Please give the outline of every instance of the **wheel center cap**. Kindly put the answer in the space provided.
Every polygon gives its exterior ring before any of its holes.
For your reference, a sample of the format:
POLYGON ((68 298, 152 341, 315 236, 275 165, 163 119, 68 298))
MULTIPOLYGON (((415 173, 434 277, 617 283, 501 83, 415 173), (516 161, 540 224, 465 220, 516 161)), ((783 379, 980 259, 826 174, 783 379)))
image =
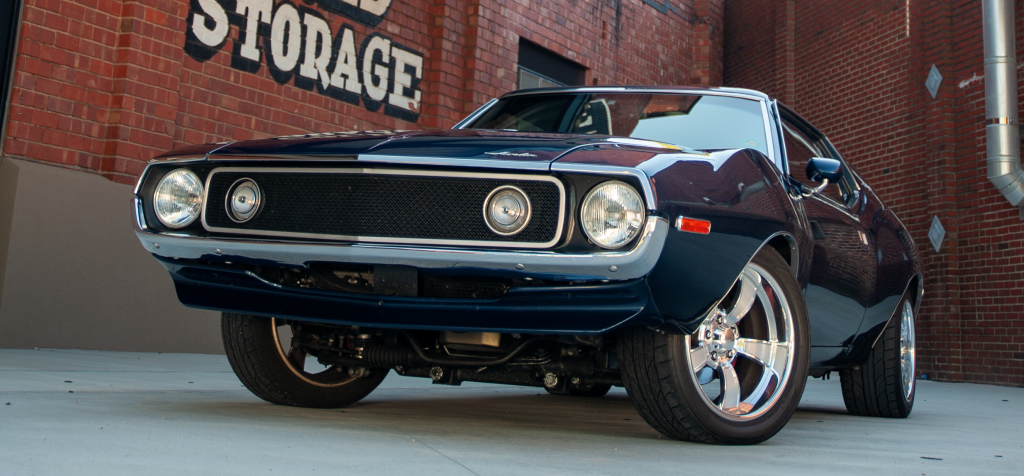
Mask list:
POLYGON ((705 344, 708 348, 709 354, 709 360, 719 362, 724 362, 732 359, 735 355, 738 340, 740 336, 738 329, 735 325, 728 325, 723 321, 719 320, 710 325, 705 334, 705 344))

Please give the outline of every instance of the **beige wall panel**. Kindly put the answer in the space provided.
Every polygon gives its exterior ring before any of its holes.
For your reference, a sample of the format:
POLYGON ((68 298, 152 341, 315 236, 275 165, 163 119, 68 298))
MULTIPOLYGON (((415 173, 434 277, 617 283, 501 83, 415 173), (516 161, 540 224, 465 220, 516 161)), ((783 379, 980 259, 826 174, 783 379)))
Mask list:
POLYGON ((0 164, 0 303, 2 303, 7 257, 7 251, 9 247, 17 187, 18 169, 17 165, 5 165, 10 161, 4 160, 0 164))
POLYGON ((0 263, 4 262, 4 234, 9 232, 0 302, 0 347, 13 348, 43 347, 135 351, 222 353, 218 313, 187 308, 178 302, 171 279, 163 267, 144 250, 132 230, 131 187, 114 183, 96 175, 28 162, 5 159, 0 168, 0 263), (8 202, 11 183, 17 183, 13 206, 8 202))

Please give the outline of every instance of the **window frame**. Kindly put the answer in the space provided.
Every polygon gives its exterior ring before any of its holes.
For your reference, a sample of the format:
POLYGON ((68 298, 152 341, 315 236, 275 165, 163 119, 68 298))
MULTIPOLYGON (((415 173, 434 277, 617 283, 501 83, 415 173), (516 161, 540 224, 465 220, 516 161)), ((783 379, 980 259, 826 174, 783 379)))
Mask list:
MULTIPOLYGON (((786 173, 795 181, 802 184, 796 177, 790 167, 788 151, 785 150, 785 130, 791 126, 814 143, 814 149, 824 153, 823 158, 829 158, 841 161, 843 168, 843 179, 835 185, 839 186, 843 200, 839 205, 851 210, 856 204, 861 195, 861 188, 856 176, 853 172, 848 163, 823 133, 789 108, 775 101, 778 110, 779 130, 781 145, 783 152, 786 173)), ((837 202, 832 197, 818 194, 819 198, 827 199, 832 202, 837 202)))

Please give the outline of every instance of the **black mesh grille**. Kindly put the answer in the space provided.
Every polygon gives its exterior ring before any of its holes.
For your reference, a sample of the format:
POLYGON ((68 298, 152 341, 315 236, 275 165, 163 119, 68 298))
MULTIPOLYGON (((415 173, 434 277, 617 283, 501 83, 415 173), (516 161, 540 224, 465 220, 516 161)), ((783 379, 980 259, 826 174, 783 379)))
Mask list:
POLYGON ((205 219, 208 227, 237 230, 241 233, 252 231, 284 232, 331 236, 377 237, 434 240, 465 240, 507 243, 547 243, 557 238, 560 193, 556 184, 545 181, 496 179, 487 177, 455 177, 323 172, 262 172, 222 171, 215 173, 210 181, 205 219), (532 216, 526 228, 515 236, 502 236, 494 233, 485 224, 482 213, 484 201, 492 190, 503 185, 513 185, 523 190, 531 201, 532 216), (257 183, 263 194, 261 209, 255 217, 244 223, 237 223, 230 219, 225 208, 225 200, 230 187, 240 178, 248 178, 257 183))

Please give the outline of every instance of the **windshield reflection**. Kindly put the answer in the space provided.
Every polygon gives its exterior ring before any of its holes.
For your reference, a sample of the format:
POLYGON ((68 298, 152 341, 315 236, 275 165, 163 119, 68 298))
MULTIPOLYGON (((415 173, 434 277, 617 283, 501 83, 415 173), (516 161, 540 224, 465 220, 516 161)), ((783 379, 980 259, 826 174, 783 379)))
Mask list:
POLYGON ((749 148, 768 154, 761 108, 759 101, 740 98, 692 94, 588 93, 553 93, 518 96, 502 99, 467 128, 510 130, 528 132, 551 132, 626 137, 656 141, 691 149, 728 149, 749 148))

